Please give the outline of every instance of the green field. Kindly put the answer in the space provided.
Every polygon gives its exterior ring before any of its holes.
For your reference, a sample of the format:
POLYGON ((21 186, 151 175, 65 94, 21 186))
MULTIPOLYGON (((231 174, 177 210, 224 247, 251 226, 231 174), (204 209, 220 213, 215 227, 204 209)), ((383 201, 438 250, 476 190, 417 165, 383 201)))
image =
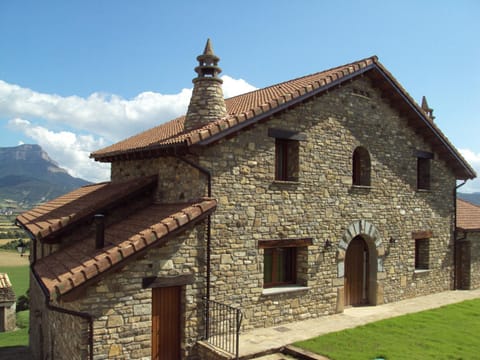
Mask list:
POLYGON ((351 329, 329 334, 294 344, 297 346, 328 357, 333 360, 371 360, 378 359, 393 360, 454 359, 461 360, 480 359, 480 298, 436 309, 389 319, 351 329))
POLYGON ((28 346, 29 340, 29 336, 28 332, 29 328, 29 311, 17 312, 17 330, 8 332, 0 333, 0 347, 24 346, 28 346))

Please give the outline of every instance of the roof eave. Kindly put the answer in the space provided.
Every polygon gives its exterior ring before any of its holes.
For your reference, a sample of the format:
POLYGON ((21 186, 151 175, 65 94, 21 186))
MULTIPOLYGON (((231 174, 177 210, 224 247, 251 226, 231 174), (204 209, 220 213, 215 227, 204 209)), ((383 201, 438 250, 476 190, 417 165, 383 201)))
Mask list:
POLYGON ((121 160, 135 160, 159 156, 171 155, 172 152, 177 153, 186 150, 187 146, 186 141, 182 141, 177 143, 167 144, 157 144, 136 149, 132 149, 123 151, 116 151, 99 155, 95 155, 95 153, 91 153, 89 157, 99 162, 109 162, 121 160))
POLYGON ((381 75, 396 91, 421 120, 436 137, 449 152, 461 167, 464 171, 464 176, 457 175, 457 179, 462 180, 474 179, 477 176, 475 171, 470 166, 461 156, 457 151, 444 137, 431 122, 427 119, 426 115, 422 112, 409 96, 407 96, 394 78, 379 64, 372 64, 381 75))
POLYGON ((346 75, 327 84, 283 103, 267 111, 252 117, 248 119, 211 136, 206 139, 199 141, 196 145, 204 146, 209 145, 223 138, 241 130, 262 120, 272 116, 275 114, 302 102, 323 92, 325 92, 343 83, 361 75, 370 70, 376 65, 373 63, 366 66, 353 73, 346 75))
POLYGON ((75 300, 79 297, 77 295, 82 293, 83 289, 92 284, 98 283, 103 277, 113 272, 120 270, 128 264, 143 256, 148 251, 153 248, 165 245, 168 240, 193 227, 210 215, 216 210, 217 203, 197 217, 173 230, 164 236, 147 245, 134 254, 114 264, 104 271, 99 273, 80 284, 63 293, 58 292, 57 286, 50 290, 49 291, 51 298, 57 301, 61 298, 65 301, 70 301, 75 300))

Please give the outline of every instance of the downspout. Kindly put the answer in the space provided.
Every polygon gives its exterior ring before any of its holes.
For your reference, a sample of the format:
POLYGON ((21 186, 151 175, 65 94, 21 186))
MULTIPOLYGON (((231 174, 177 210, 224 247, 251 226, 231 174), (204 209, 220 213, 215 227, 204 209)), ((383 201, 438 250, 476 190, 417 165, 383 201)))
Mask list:
POLYGON ((457 240, 459 240, 457 237, 457 191, 458 189, 466 184, 467 180, 464 180, 463 182, 458 185, 455 186, 453 191, 454 209, 454 245, 453 249, 454 265, 454 280, 453 289, 457 291, 457 240))
POLYGON ((27 229, 20 223, 16 220, 16 225, 20 227, 27 233, 31 240, 34 251, 33 260, 30 265, 30 269, 41 289, 45 297, 45 304, 48 309, 53 311, 70 315, 80 317, 88 322, 89 330, 88 340, 89 354, 88 359, 93 360, 93 316, 89 314, 84 312, 80 312, 72 310, 59 307, 51 304, 51 299, 50 294, 48 290, 44 285, 34 267, 36 263, 37 259, 37 254, 36 247, 37 249, 36 237, 27 229))
MULTIPOLYGON (((209 305, 210 297, 211 275, 211 215, 208 215, 207 220, 207 233, 206 256, 206 298, 205 321, 205 338, 208 339, 209 337, 209 305)), ((207 192, 209 199, 212 195, 211 178, 211 172, 207 169, 187 159, 182 157, 177 154, 175 148, 174 156, 181 161, 191 166, 196 169, 207 177, 207 192)))

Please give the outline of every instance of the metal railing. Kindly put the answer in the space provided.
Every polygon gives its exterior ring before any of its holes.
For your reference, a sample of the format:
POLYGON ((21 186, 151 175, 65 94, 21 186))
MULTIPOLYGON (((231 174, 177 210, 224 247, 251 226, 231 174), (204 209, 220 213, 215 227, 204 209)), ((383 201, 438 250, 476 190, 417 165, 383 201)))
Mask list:
POLYGON ((211 300, 205 300, 205 318, 206 322, 205 333, 205 340, 212 345, 236 356, 238 360, 239 352, 239 337, 242 318, 242 313, 240 309, 211 300))

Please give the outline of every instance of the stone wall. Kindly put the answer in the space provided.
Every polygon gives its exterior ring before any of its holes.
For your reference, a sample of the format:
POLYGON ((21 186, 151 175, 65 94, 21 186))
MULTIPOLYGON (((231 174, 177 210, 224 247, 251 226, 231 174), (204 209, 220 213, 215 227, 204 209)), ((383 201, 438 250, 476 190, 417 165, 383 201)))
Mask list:
POLYGON ((196 357, 194 346, 203 333, 203 326, 202 299, 205 295, 204 238, 204 225, 200 224, 195 229, 168 242, 166 246, 150 250, 144 257, 131 263, 121 270, 105 277, 95 286, 89 287, 85 295, 73 303, 77 307, 94 316, 94 359, 149 359, 151 355, 152 301, 152 289, 143 287, 142 282, 144 278, 151 277, 168 278, 180 275, 193 274, 193 283, 182 286, 182 314, 181 327, 184 331, 183 338, 187 340, 182 344, 182 359, 191 359, 196 357))
MULTIPOLYGON (((430 147, 382 97, 366 78, 359 78, 351 83, 304 102, 215 145, 187 158, 211 171, 212 179, 212 195, 220 202, 212 218, 212 299, 241 308, 244 314, 243 330, 327 315, 342 310, 344 287, 344 261, 349 242, 357 235, 364 237, 369 249, 370 267, 369 299, 372 305, 451 289, 453 282, 453 190, 456 180, 443 160, 435 155, 431 165, 431 191, 416 190, 416 150, 432 152, 430 147), (297 258, 297 286, 286 289, 263 289, 263 249, 258 246, 258 240, 305 239, 312 239, 312 245, 299 248, 297 258), (275 139, 267 135, 270 128, 301 132, 307 140, 299 142, 299 181, 275 181, 275 139), (359 145, 368 150, 371 161, 371 186, 352 186, 352 154, 359 145), (429 265, 427 270, 415 271, 415 233, 429 233, 429 265), (334 246, 325 248, 327 240, 334 246)), ((145 257, 106 277, 95 286, 89 287, 86 295, 70 305, 94 315, 95 359, 148 359, 150 352, 151 290, 142 288, 142 278, 150 276, 165 277, 188 273, 194 275, 194 282, 183 287, 183 358, 197 358, 194 345, 203 332, 200 299, 205 295, 204 228, 200 227, 169 242, 168 246, 150 251, 145 257)), ((112 164, 112 181, 154 174, 159 174, 159 187, 155 197, 158 202, 178 202, 206 195, 207 183, 205 175, 179 158, 170 157, 155 160, 125 161, 112 164)))
POLYGON ((15 301, 0 301, 0 332, 12 331, 16 329, 16 305, 15 301))
POLYGON ((459 235, 461 239, 457 241, 457 248, 458 256, 457 258, 459 270, 459 275, 457 278, 457 288, 466 290, 471 289, 475 289, 480 287, 480 232, 474 231, 464 233, 460 233, 459 235))
POLYGON ((416 150, 433 152, 430 146, 407 125, 407 120, 382 99, 380 92, 371 87, 367 78, 361 78, 348 85, 296 106, 231 138, 218 143, 199 155, 200 165, 211 170, 213 196, 220 202, 212 222, 212 294, 215 300, 241 307, 245 314, 243 329, 267 326, 334 313, 337 308, 337 294, 342 293, 343 279, 340 264, 343 260, 338 254, 346 231, 352 224, 362 220, 374 225, 378 236, 368 240, 373 260, 378 263, 371 302, 376 303, 397 301, 402 299, 451 289, 453 283, 452 218, 454 210, 452 192, 455 185, 455 178, 443 160, 436 155, 431 164, 431 191, 416 190, 416 150), (271 293, 263 290, 263 250, 258 248, 258 240, 312 238, 314 244, 308 247, 308 255, 298 263, 300 276, 299 285, 307 287, 291 293, 271 293), (295 182, 274 181, 275 139, 267 135, 269 127, 304 133, 308 139, 299 143, 300 169, 299 180, 295 182), (358 145, 368 149, 371 159, 371 187, 352 186, 352 153, 358 145), (429 243, 429 270, 415 272, 415 243, 412 232, 427 231, 432 233, 429 243), (324 245, 328 239, 334 247, 325 250, 324 245))
MULTIPOLYGON (((66 358, 74 360, 82 360, 88 358, 88 325, 87 321, 79 317, 52 310, 46 308, 45 301, 45 297, 34 277, 31 275, 30 284, 30 321, 29 342, 32 355, 34 360, 53 359, 61 359, 66 358)), ((60 303, 55 305, 61 308, 76 310, 75 304, 60 303)))
MULTIPOLYGON (((112 163, 111 172, 111 178, 113 182, 123 180, 158 174, 158 188, 155 197, 156 201, 162 203, 173 203, 194 200, 207 195, 207 182, 206 175, 178 158, 169 157, 151 160, 121 161, 112 163)), ((191 157, 190 160, 197 163, 196 158, 191 157)))
POLYGON ((225 360, 236 359, 234 358, 236 357, 229 353, 223 351, 211 345, 208 342, 200 341, 197 344, 197 352, 199 356, 199 359, 204 360, 225 360))
MULTIPOLYGON (((212 219, 212 298, 218 301, 241 307, 245 314, 243 329, 272 325, 334 313, 338 308, 338 294, 343 294, 342 252, 348 248, 348 242, 341 246, 346 230, 360 219, 374 225, 377 236, 369 238, 372 260, 381 264, 373 267, 376 279, 372 284, 372 303, 389 302, 449 289, 452 285, 453 263, 451 244, 453 201, 451 194, 456 181, 444 162, 436 157, 432 162, 432 182, 430 191, 416 191, 416 150, 433 151, 430 147, 407 126, 407 121, 382 100, 380 93, 371 87, 367 79, 363 78, 341 88, 297 106, 232 138, 219 143, 189 160, 211 170, 213 195, 220 203, 212 219), (263 249, 258 248, 258 240, 312 238, 313 244, 298 251, 297 284, 302 286, 291 292, 268 292, 263 290, 263 249), (295 182, 274 181, 275 139, 267 135, 270 127, 305 133, 307 140, 299 143, 299 180, 295 182), (368 149, 371 159, 371 187, 352 187, 352 153, 358 145, 368 149), (415 271, 415 241, 411 233, 428 230, 433 234, 429 242, 429 265, 427 271, 415 271), (329 249, 323 248, 327 239, 335 245, 329 249)), ((112 181, 159 173, 158 202, 172 202, 206 195, 206 177, 191 166, 175 158, 112 163, 112 181)))
POLYGON ((468 236, 471 244, 470 259, 470 289, 480 288, 480 232, 470 233, 468 236))

